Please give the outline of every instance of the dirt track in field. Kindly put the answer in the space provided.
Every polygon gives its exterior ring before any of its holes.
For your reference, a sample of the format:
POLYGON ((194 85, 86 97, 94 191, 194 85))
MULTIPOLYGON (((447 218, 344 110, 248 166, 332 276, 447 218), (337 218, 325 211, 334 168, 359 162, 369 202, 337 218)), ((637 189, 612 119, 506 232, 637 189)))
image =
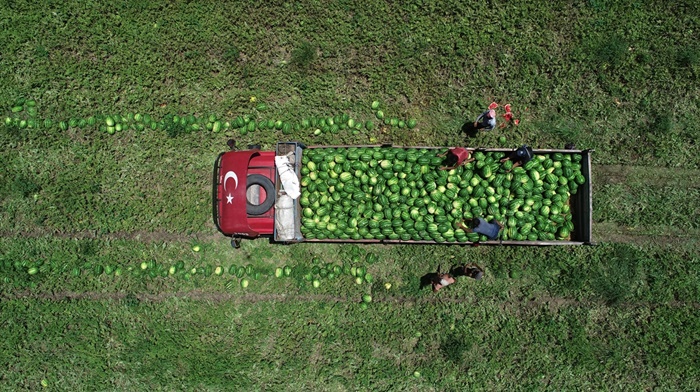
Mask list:
POLYGON ((673 246, 696 247, 700 244, 700 230, 694 229, 680 230, 682 229, 666 232, 660 232, 647 229, 632 228, 622 227, 615 224, 594 222, 593 231, 593 238, 595 242, 620 243, 624 243, 640 245, 673 246))
POLYGON ((145 231, 123 232, 117 232, 102 234, 91 231, 67 232, 54 232, 50 230, 35 228, 33 230, 29 230, 18 232, 0 231, 0 237, 13 238, 47 238, 70 239, 95 239, 111 241, 116 240, 122 240, 141 241, 146 243, 159 242, 186 242, 194 240, 204 242, 221 240, 224 236, 214 231, 186 234, 161 231, 145 231))
POLYGON ((642 185, 652 187, 681 186, 684 188, 700 188, 700 170, 694 169, 684 169, 644 166, 618 165, 592 165, 592 181, 594 190, 597 185, 606 184, 617 184, 626 183, 632 186, 637 186, 642 185))
MULTIPOLYGON (((198 290, 152 294, 115 292, 37 292, 24 291, 8 295, 0 296, 0 302, 27 299, 33 299, 51 301, 120 301, 129 300, 138 303, 160 303, 175 298, 185 300, 200 301, 208 303, 231 303, 240 304, 299 302, 345 303, 360 303, 359 298, 352 298, 318 294, 291 295, 283 294, 269 294, 214 292, 198 290)), ((555 312, 562 308, 579 307, 606 306, 604 301, 581 301, 573 299, 545 296, 532 299, 520 301, 501 301, 500 307, 504 310, 522 311, 522 309, 541 308, 546 308, 550 311, 555 312)), ((479 306, 481 300, 469 297, 449 298, 434 296, 429 296, 421 298, 400 296, 374 298, 374 303, 387 303, 413 305, 430 304, 461 303, 479 306)), ((700 311, 700 303, 692 301, 672 301, 667 303, 629 302, 619 304, 611 307, 624 308, 689 307, 700 311)))
MULTIPOLYGON (((700 170, 694 169, 684 169, 640 166, 618 165, 593 165, 592 170, 592 181, 594 192, 593 204, 595 210, 595 187, 610 184, 626 184, 632 188, 643 187, 656 188, 671 187, 683 189, 700 188, 700 170)), ((697 246, 700 238, 700 229, 675 229, 670 228, 661 231, 657 228, 630 228, 608 223, 594 221, 593 230, 593 240, 598 242, 629 243, 643 245, 650 245, 667 246, 672 245, 697 246)), ((692 202, 698 203, 698 201, 688 200, 692 202)))

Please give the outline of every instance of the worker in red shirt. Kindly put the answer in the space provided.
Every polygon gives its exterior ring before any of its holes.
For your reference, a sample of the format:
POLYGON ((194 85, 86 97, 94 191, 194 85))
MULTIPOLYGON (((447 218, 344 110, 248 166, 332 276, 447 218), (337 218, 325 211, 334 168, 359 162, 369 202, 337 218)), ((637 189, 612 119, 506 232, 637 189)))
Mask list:
POLYGON ((462 147, 454 147, 443 153, 436 156, 441 157, 447 156, 444 162, 446 166, 440 168, 440 170, 451 170, 456 168, 464 164, 471 162, 475 160, 474 158, 470 158, 471 154, 470 150, 466 148, 462 147))

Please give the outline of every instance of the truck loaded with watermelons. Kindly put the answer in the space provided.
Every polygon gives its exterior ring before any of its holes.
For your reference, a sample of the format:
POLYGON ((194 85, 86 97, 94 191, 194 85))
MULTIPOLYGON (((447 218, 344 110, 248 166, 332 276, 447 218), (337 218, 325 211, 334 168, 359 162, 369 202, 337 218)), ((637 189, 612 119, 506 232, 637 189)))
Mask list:
POLYGON ((223 151, 216 159, 213 178, 213 218, 217 228, 237 246, 241 238, 270 237, 274 242, 289 243, 306 241, 325 242, 484 244, 529 245, 570 245, 591 244, 592 205, 591 192, 591 150, 534 149, 534 158, 521 167, 513 167, 512 161, 500 162, 512 149, 493 148, 475 149, 472 156, 476 160, 451 170, 439 170, 445 159, 437 156, 447 151, 447 147, 400 147, 388 145, 348 146, 307 146, 294 142, 280 142, 274 152, 257 149, 223 151), (459 223, 476 217, 499 220, 503 227, 496 241, 477 234, 460 229, 459 223), (295 200, 286 195, 274 162, 276 156, 287 156, 298 181, 300 194, 295 200))

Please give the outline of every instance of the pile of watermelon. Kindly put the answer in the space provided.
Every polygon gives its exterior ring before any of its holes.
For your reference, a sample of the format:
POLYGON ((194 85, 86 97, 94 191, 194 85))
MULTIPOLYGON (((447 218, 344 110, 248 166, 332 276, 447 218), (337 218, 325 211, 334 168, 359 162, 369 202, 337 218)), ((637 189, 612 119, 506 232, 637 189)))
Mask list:
POLYGON ((514 167, 511 161, 499 162, 506 155, 501 152, 477 152, 472 155, 476 160, 453 170, 439 170, 445 159, 438 156, 447 149, 418 148, 343 147, 306 149, 302 157, 301 176, 302 194, 299 200, 301 208, 301 231, 306 239, 385 240, 451 242, 470 242, 485 241, 486 237, 459 229, 459 223, 478 216, 487 220, 496 219, 505 226, 500 235, 503 240, 529 241, 546 240, 569 240, 574 227, 569 199, 586 180, 581 171, 581 155, 557 153, 537 155, 523 167, 514 167))

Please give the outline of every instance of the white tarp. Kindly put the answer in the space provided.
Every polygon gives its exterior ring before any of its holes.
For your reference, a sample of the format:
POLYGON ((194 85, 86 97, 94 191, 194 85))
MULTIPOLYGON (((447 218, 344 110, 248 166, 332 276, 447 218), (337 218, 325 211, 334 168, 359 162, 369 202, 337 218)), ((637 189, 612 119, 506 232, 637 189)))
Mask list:
POLYGON ((300 187, 299 180, 294 169, 287 156, 275 156, 275 162, 280 180, 285 193, 293 199, 297 199, 300 195, 300 187))
POLYGON ((284 241, 295 240, 295 228, 294 205, 294 201, 290 196, 283 194, 277 198, 275 208, 275 227, 278 239, 284 241))

